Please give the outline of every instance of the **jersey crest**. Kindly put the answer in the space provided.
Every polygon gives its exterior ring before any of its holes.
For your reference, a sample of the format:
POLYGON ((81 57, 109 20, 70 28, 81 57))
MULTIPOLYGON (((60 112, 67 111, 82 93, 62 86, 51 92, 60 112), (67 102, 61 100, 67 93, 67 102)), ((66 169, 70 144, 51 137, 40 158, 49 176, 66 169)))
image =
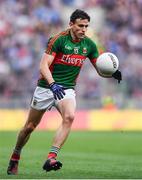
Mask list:
POLYGON ((87 52, 87 48, 85 46, 83 49, 83 54, 86 54, 87 52))

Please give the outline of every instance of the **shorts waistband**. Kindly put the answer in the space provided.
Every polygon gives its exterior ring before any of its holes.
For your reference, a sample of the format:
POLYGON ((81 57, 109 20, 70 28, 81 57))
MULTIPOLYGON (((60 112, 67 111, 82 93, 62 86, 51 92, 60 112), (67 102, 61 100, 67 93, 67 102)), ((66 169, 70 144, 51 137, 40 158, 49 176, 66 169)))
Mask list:
MULTIPOLYGON (((76 89, 72 87, 68 88, 70 87, 63 87, 64 90, 71 89, 75 90, 76 89)), ((48 89, 50 89, 49 86, 43 86, 39 85, 41 86, 38 85, 37 87, 42 87, 48 89)))

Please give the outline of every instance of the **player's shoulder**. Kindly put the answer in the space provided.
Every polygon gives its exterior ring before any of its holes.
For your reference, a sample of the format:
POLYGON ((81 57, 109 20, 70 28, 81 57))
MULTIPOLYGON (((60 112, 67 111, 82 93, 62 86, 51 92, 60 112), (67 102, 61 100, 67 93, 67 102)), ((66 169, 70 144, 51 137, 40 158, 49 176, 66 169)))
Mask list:
POLYGON ((85 38, 85 44, 87 44, 88 49, 89 53, 93 53, 94 54, 95 52, 95 57, 99 56, 98 55, 98 49, 96 44, 95 41, 90 38, 91 37, 85 36, 84 40, 85 38))
POLYGON ((84 41, 85 39, 85 42, 91 45, 93 44, 97 44, 90 38, 91 37, 85 36, 84 41))
POLYGON ((59 39, 63 39, 65 37, 69 35, 69 30, 67 30, 69 29, 65 30, 56 34, 51 37, 50 36, 50 40, 54 40, 54 41, 59 39))

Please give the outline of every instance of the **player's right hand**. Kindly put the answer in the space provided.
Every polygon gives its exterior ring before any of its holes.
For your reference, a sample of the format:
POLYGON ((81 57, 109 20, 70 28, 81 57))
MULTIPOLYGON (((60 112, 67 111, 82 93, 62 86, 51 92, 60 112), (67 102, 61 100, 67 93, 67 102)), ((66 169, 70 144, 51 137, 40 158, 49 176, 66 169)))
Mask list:
POLYGON ((54 97, 57 101, 58 98, 59 100, 63 98, 65 94, 63 87, 63 86, 60 85, 55 82, 51 83, 49 86, 50 88, 53 93, 54 97))

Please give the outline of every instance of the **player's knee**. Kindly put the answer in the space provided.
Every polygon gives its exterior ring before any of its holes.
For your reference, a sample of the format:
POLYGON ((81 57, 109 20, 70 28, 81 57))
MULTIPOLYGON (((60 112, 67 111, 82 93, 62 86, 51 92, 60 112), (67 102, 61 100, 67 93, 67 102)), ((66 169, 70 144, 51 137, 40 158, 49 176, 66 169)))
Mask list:
POLYGON ((65 113, 64 122, 64 123, 68 124, 72 124, 73 121, 75 116, 73 113, 67 113, 66 115, 65 113))

